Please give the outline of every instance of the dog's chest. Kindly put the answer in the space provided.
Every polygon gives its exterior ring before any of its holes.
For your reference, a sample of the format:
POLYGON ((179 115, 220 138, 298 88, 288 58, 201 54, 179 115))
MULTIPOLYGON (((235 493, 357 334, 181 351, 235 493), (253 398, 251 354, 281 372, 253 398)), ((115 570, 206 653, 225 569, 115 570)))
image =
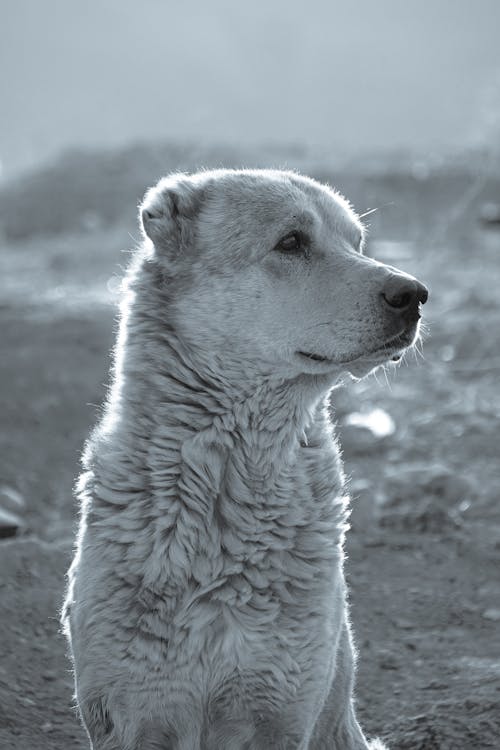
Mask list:
POLYGON ((191 578, 188 592, 179 599, 171 624, 171 648, 196 652, 199 659, 209 659, 211 655, 242 667, 279 651, 285 653, 295 646, 300 648, 332 619, 334 592, 341 574, 344 505, 335 492, 338 488, 331 481, 340 477, 316 476, 312 483, 309 463, 315 463, 319 457, 301 450, 294 463, 284 467, 274 480, 243 486, 233 479, 217 499, 217 545, 200 545, 191 562, 191 578), (244 491, 262 493, 265 502, 245 502, 244 491), (236 488, 240 490, 239 498, 232 495, 236 488))
POLYGON ((325 455, 321 446, 298 449, 289 462, 282 463, 279 472, 258 472, 245 455, 233 454, 223 482, 205 514, 197 513, 193 491, 186 500, 186 512, 180 515, 175 536, 169 531, 169 547, 161 547, 161 564, 153 557, 154 571, 163 570, 162 578, 157 579, 151 604, 146 598, 130 651, 141 663, 145 657, 159 678, 174 674, 192 687, 203 686, 204 694, 217 695, 223 685, 236 693, 247 690, 259 692, 259 685, 265 684, 265 694, 286 702, 287 691, 296 688, 297 677, 314 664, 325 664, 342 609, 342 542, 345 516, 340 473, 331 455, 325 455))
POLYGON ((286 704, 300 686, 301 675, 315 664, 320 668, 328 661, 342 611, 343 583, 340 560, 321 561, 317 558, 306 562, 303 557, 283 551, 277 559, 263 558, 263 565, 244 566, 240 573, 221 580, 215 588, 205 593, 196 592, 180 606, 171 623, 166 663, 167 673, 183 674, 186 682, 192 685, 202 685, 205 694, 225 701, 244 700, 245 693, 255 696, 261 688, 267 700, 286 704))

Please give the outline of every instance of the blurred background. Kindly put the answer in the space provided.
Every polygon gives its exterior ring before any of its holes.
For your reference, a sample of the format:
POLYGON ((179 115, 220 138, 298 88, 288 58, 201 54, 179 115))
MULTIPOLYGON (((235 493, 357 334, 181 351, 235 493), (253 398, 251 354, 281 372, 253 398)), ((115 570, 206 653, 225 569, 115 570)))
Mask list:
POLYGON ((160 0, 109 0, 84 2, 20 0, 3 8, 1 158, 4 180, 58 156, 63 148, 127 147, 131 142, 172 140, 208 145, 252 146, 258 150, 265 144, 316 149, 322 159, 369 158, 376 152, 400 151, 440 156, 465 147, 481 146, 489 126, 499 123, 500 92, 499 5, 495 0, 480 0, 473 6, 466 0, 438 0, 427 6, 416 0, 344 3, 327 0, 312 0, 307 4, 282 0, 256 4, 216 0, 209 3, 194 0, 181 4, 160 0))
POLYGON ((92 0, 85 2, 20 0, 2 6, 0 85, 0 503, 0 744, 2 748, 84 748, 87 744, 71 706, 71 677, 57 620, 77 512, 71 492, 81 449, 105 396, 120 277, 139 238, 135 213, 146 188, 171 170, 227 166, 292 167, 338 187, 362 214, 370 210, 368 254, 418 276, 430 287, 422 345, 403 364, 334 392, 331 409, 340 433, 354 503, 347 566, 360 659, 358 699, 360 717, 369 731, 386 737, 392 748, 415 750, 496 748, 500 734, 500 497, 500 43, 500 4, 494 0, 461 0, 356 2, 275 0, 265 3, 92 0))

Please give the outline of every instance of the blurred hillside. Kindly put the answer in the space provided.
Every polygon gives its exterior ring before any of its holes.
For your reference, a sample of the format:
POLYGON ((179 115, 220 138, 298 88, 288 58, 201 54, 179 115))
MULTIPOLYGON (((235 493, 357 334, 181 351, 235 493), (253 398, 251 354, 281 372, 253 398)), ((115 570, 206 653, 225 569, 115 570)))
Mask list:
POLYGON ((439 225, 441 216, 446 223, 460 224, 470 220, 470 210, 477 213, 483 203, 500 201, 500 159, 493 149, 463 151, 459 156, 418 158, 405 153, 380 154, 368 160, 346 159, 336 161, 326 152, 299 147, 265 148, 218 146, 206 147, 187 142, 154 142, 117 149, 72 150, 65 152, 56 160, 23 175, 0 187, 0 237, 15 242, 40 235, 50 236, 72 232, 86 232, 109 228, 121 223, 131 228, 136 225, 137 206, 147 188, 168 172, 223 167, 265 167, 292 168, 331 183, 348 196, 360 214, 373 208, 380 209, 369 218, 370 225, 387 236, 393 234, 395 224, 405 235, 425 232, 425 227, 439 225), (468 211, 467 216, 462 209, 464 200, 468 211))

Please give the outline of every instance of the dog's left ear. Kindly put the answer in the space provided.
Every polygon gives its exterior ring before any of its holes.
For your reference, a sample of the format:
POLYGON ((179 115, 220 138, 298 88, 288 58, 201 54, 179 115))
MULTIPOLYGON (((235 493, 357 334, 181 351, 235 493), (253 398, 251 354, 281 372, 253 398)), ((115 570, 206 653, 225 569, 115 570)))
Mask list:
POLYGON ((192 244, 193 232, 193 221, 200 207, 204 190, 187 175, 181 173, 162 179, 156 186, 148 190, 140 207, 140 222, 144 233, 153 243, 158 252, 165 254, 172 260, 184 249, 188 248, 192 244))

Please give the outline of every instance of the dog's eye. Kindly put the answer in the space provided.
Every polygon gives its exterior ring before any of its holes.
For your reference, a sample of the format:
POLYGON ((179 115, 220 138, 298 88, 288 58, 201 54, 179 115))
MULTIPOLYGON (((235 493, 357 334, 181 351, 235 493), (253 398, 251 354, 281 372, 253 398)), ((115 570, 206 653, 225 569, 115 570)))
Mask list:
POLYGON ((276 244, 276 249, 283 252, 290 253, 301 251, 303 250, 303 242, 301 236, 298 232, 292 232, 281 239, 277 245, 276 244))

